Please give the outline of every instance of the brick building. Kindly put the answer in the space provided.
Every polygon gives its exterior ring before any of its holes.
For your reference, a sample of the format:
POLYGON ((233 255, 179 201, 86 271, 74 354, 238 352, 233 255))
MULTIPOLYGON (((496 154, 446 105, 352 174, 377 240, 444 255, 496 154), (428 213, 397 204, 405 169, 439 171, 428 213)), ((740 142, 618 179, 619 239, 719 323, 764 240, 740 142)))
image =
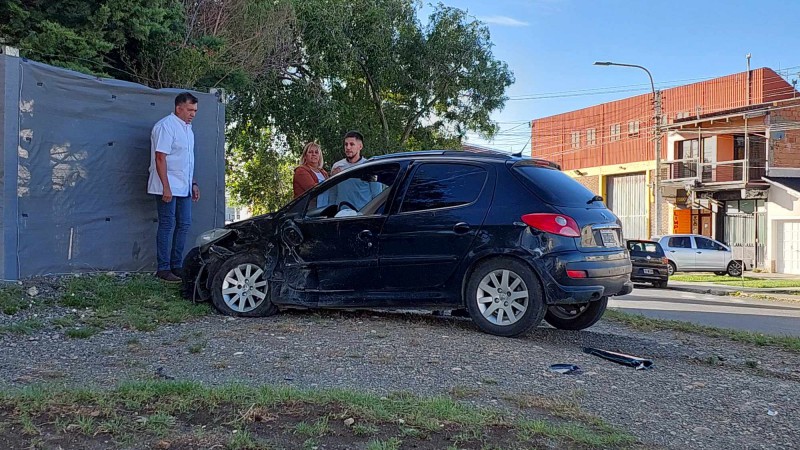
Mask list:
POLYGON ((713 237, 732 246, 735 256, 767 270, 800 274, 800 201, 800 126, 800 106, 795 89, 770 68, 761 68, 662 91, 662 149, 660 170, 662 203, 655 205, 654 182, 656 170, 653 95, 645 94, 531 121, 532 155, 558 162, 566 173, 606 199, 608 205, 621 219, 626 238, 648 238, 656 234, 677 233, 696 233, 713 237), (655 224, 655 207, 661 208, 662 224, 655 224))

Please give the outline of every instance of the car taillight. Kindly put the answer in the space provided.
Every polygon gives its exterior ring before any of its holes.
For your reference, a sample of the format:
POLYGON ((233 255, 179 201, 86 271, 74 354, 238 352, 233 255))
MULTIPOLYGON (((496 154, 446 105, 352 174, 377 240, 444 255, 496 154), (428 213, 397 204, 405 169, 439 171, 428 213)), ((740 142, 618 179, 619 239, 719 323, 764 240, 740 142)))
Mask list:
POLYGON ((587 272, 583 270, 567 270, 567 276, 571 278, 587 278, 587 272))
POLYGON ((668 258, 667 257, 663 257, 665 258, 662 258, 662 263, 664 264, 668 264, 669 262, 668 258))
POLYGON ((546 232, 569 237, 580 237, 580 232, 577 223, 569 216, 559 214, 541 213, 524 214, 521 218, 524 223, 533 228, 546 232))

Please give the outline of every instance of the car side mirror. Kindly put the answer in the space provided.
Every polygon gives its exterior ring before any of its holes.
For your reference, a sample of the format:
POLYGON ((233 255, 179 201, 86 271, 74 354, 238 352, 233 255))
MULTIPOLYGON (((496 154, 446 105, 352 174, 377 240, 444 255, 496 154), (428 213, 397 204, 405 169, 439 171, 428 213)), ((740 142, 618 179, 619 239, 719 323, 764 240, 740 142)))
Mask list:
POLYGON ((282 241, 291 247, 299 246, 304 240, 302 233, 298 226, 292 221, 288 221, 284 223, 281 229, 281 237, 282 241))

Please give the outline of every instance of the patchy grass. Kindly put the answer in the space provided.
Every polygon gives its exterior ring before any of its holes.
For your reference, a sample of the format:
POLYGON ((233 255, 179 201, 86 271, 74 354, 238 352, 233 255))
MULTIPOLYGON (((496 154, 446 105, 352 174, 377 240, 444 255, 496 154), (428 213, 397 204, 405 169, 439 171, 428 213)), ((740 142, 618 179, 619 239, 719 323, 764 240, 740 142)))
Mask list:
POLYGON ((627 313, 613 309, 608 309, 604 314, 604 318, 623 323, 635 329, 643 331, 654 331, 671 330, 704 335, 717 338, 726 338, 731 340, 755 345, 776 347, 795 352, 800 352, 800 338, 786 335, 779 336, 753 332, 727 329, 695 324, 690 322, 649 318, 641 315, 627 313))
POLYGON ((86 339, 98 333, 100 330, 95 327, 90 326, 86 327, 71 328, 66 330, 65 335, 70 338, 79 339, 86 339))
POLYGON ((67 281, 64 294, 60 302, 63 306, 88 309, 92 312, 79 320, 82 326, 101 330, 115 326, 143 331, 153 331, 159 324, 170 323, 178 323, 209 314, 211 310, 208 304, 195 304, 180 297, 179 287, 162 283, 150 275, 137 275, 126 279, 104 275, 71 278, 67 281))
POLYGON ((684 275, 678 274, 670 277, 670 280, 682 282, 714 283, 716 284, 732 286, 758 288, 773 288, 800 287, 800 279, 766 279, 751 277, 740 277, 720 276, 711 274, 695 275, 684 275))
POLYGON ((15 284, 6 284, 0 286, 0 312, 7 315, 13 315, 22 310, 30 307, 30 300, 24 293, 22 286, 15 284))
POLYGON ((114 389, 67 389, 55 386, 30 386, 19 390, 0 392, 0 440, 13 448, 27 448, 27 443, 37 440, 46 448, 125 448, 134 443, 144 448, 164 448, 165 441, 175 448, 343 448, 396 449, 401 447, 427 449, 457 448, 630 448, 638 445, 633 437, 603 424, 599 419, 581 421, 562 412, 556 415, 539 413, 540 420, 515 422, 496 410, 483 409, 440 397, 425 398, 403 393, 382 397, 344 390, 307 391, 286 387, 263 386, 259 388, 237 385, 211 387, 189 382, 152 381, 123 384, 114 389))
POLYGON ((37 319, 27 319, 20 322, 8 325, 0 326, 0 334, 30 334, 44 327, 44 323, 37 319))

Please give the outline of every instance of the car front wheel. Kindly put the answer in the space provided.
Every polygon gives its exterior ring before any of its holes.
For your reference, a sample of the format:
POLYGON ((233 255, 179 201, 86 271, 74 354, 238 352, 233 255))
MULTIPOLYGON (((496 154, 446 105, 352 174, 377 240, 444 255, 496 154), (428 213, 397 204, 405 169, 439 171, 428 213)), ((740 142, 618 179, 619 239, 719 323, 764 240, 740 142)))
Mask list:
POLYGON ((469 277, 465 294, 465 302, 470 316, 480 329, 491 334, 508 337, 516 336, 526 332, 540 323, 546 310, 541 287, 538 279, 529 267, 517 260, 508 258, 497 258, 479 263, 469 277))
POLYGON ((607 307, 608 297, 604 296, 599 300, 581 304, 567 305, 553 305, 548 308, 544 320, 555 328, 565 330, 581 330, 589 327, 595 324, 603 315, 607 307))
POLYGON ((732 277, 740 277, 742 274, 742 266, 741 262, 737 261, 730 261, 730 262, 727 267, 727 274, 732 277))
POLYGON ((257 317, 271 315, 277 313, 277 307, 270 301, 268 280, 264 271, 265 262, 262 256, 251 253, 236 254, 224 262, 214 275, 212 286, 212 302, 216 309, 226 315, 246 317, 257 317))

